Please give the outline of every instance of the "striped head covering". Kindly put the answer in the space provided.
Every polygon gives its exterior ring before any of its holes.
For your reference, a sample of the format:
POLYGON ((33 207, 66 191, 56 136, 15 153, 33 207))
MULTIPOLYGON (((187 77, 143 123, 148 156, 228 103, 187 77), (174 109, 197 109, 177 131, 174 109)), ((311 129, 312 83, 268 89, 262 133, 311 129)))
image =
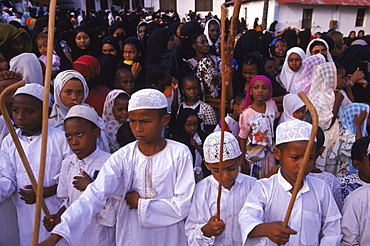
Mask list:
POLYGON ((362 110, 366 110, 367 114, 365 119, 361 126, 362 133, 362 137, 367 136, 366 125, 368 117, 368 115, 370 111, 369 105, 362 103, 350 103, 345 109, 343 118, 342 127, 350 131, 354 134, 356 134, 356 127, 354 123, 354 120, 355 114, 360 115, 360 114, 362 110))

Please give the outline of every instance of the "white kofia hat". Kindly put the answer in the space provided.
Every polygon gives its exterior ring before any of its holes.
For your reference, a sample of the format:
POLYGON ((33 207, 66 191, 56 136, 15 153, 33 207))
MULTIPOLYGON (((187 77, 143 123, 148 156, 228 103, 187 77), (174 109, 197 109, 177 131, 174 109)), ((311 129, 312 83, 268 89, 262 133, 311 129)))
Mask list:
MULTIPOLYGON (((308 141, 310 138, 312 127, 312 125, 304 121, 302 121, 297 119, 290 121, 284 122, 278 125, 276 132, 276 145, 287 143, 295 141, 308 141)), ((315 142, 317 141, 315 137, 315 142)))
MULTIPOLYGON (((220 132, 215 132, 210 134, 205 140, 203 147, 204 155, 205 162, 210 163, 218 163, 220 160, 220 146, 221 132, 219 131, 220 132)), ((223 159, 224 161, 237 158, 238 157, 242 154, 237 140, 232 134, 228 132, 224 132, 224 140, 223 155, 223 159)))
POLYGON ((133 94, 132 95, 129 101, 128 110, 128 112, 141 109, 160 109, 167 108, 167 100, 164 94, 158 90, 154 89, 143 89, 138 91, 133 94))
POLYGON ((84 105, 76 105, 72 107, 71 107, 68 112, 64 121, 68 119, 69 118, 82 118, 87 120, 93 123, 97 126, 102 129, 104 128, 104 123, 103 121, 98 115, 94 108, 84 105))
MULTIPOLYGON (((43 101, 44 89, 44 88, 42 85, 34 83, 28 83, 30 84, 25 84, 25 85, 19 88, 15 91, 14 96, 18 95, 19 94, 26 94, 35 97, 41 101, 43 101)), ((50 95, 49 97, 49 104, 48 102, 49 107, 52 107, 52 105, 50 101, 50 95)))

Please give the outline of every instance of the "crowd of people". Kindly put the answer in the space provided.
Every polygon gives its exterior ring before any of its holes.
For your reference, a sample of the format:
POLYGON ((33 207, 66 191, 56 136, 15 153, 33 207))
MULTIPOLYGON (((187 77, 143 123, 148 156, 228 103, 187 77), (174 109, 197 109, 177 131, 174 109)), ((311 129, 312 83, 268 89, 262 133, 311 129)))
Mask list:
MULTIPOLYGON (((248 30, 244 19, 239 21, 232 65, 232 81, 226 81, 226 105, 220 105, 222 82, 220 49, 222 24, 229 31, 229 19, 224 23, 210 13, 203 18, 192 10, 181 21, 178 14, 170 11, 150 13, 143 11, 91 11, 86 15, 81 11, 57 11, 53 53, 48 54, 48 9, 29 2, 22 12, 3 5, 0 27, 0 91, 23 79, 26 84, 4 99, 11 120, 34 174, 38 177, 42 134, 42 106, 47 55, 52 55, 52 71, 47 139, 48 143, 43 197, 52 217, 44 217, 39 234, 40 245, 319 245, 366 245, 369 241, 370 159, 369 115, 370 111, 370 37, 363 32, 351 32, 347 38, 336 29, 312 35, 309 29, 301 30, 291 27, 276 31, 277 22, 272 23, 269 30, 263 30, 256 17, 253 29, 248 30), (295 182, 307 148, 312 128, 312 114, 299 96, 303 91, 317 110, 319 127, 306 169, 304 179, 299 185, 295 182), (292 191, 297 184, 300 189, 287 228, 282 224, 292 191), (222 176, 219 169, 220 155, 221 107, 226 107, 222 176), (221 214, 217 214, 218 183, 222 179, 221 214)), ((36 196, 2 115, 0 121, 0 245, 31 245, 36 196)))

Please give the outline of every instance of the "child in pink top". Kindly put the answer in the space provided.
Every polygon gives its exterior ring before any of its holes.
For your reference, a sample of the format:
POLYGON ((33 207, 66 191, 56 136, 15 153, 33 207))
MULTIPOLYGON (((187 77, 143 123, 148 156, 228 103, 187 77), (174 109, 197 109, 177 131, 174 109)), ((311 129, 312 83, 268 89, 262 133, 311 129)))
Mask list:
POLYGON ((250 175, 257 178, 263 178, 274 164, 274 159, 270 150, 273 143, 273 129, 274 121, 279 115, 276 104, 272 99, 272 88, 271 81, 265 76, 257 75, 250 81, 245 101, 244 102, 244 109, 240 117, 239 123, 240 127, 239 135, 240 139, 240 145, 245 161, 242 166, 242 172, 250 172, 250 175))

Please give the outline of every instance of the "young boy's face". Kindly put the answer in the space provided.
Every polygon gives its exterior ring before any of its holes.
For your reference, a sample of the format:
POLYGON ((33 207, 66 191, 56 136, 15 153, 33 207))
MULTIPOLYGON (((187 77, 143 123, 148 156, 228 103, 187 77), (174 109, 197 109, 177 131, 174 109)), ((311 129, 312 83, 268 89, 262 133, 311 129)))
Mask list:
POLYGON ((124 72, 120 72, 120 76, 116 79, 115 84, 117 87, 123 90, 129 94, 132 94, 134 87, 134 78, 131 72, 126 71, 124 72))
POLYGON ((148 144, 155 143, 161 138, 162 128, 169 123, 169 115, 161 115, 160 110, 150 109, 137 109, 139 110, 134 110, 129 113, 130 127, 134 136, 138 140, 139 144, 143 144, 147 145, 148 144))
POLYGON ((363 159, 361 163, 359 160, 354 159, 353 162, 353 166, 357 169, 359 170, 359 175, 360 179, 364 181, 365 182, 370 183, 370 165, 369 156, 363 156, 363 159))
POLYGON ((72 151, 76 154, 79 159, 84 159, 95 151, 96 147, 96 140, 100 134, 100 129, 97 127, 93 128, 91 123, 85 119, 79 118, 71 118, 64 121, 65 134, 68 143, 72 151))
POLYGON ((37 40, 37 43, 38 49, 41 55, 45 55, 46 57, 47 53, 47 39, 40 39, 42 40, 37 40))
MULTIPOLYGON (((303 161, 303 157, 308 146, 308 141, 293 141, 295 142, 290 142, 286 144, 281 149, 277 148, 274 149, 274 155, 276 159, 280 160, 281 166, 281 173, 284 178, 293 186, 295 185, 295 182, 298 176, 299 171, 303 161)), ((304 174, 307 175, 310 173, 314 165, 315 155, 315 147, 313 147, 310 154, 306 167, 304 174)))
POLYGON ((25 133, 30 136, 31 136, 41 131, 42 125, 42 101, 32 96, 24 94, 18 94, 13 98, 12 113, 13 119, 18 127, 25 133))
MULTIPOLYGON (((235 158, 235 159, 228 160, 223 162, 222 177, 222 186, 229 190, 231 189, 235 182, 235 180, 239 172, 239 158, 235 158)), ((220 180, 219 165, 219 163, 208 163, 204 162, 208 170, 210 170, 214 178, 218 181, 220 180)))
POLYGON ((81 81, 76 79, 72 79, 68 81, 67 81, 62 89, 60 93, 60 97, 61 101, 66 107, 71 108, 72 106, 79 105, 82 103, 84 96, 84 90, 83 85, 81 81))
POLYGON ((188 101, 198 101, 199 91, 199 82, 195 80, 186 80, 184 81, 183 82, 183 87, 182 91, 185 96, 187 102, 188 101))

